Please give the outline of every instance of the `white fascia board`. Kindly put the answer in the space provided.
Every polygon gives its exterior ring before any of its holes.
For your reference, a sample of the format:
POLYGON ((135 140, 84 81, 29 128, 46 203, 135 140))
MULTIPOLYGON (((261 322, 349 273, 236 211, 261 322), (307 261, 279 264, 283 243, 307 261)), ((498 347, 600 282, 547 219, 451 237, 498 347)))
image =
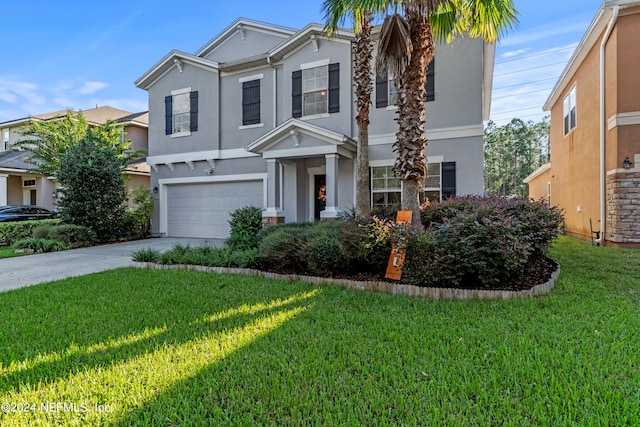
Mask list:
MULTIPOLYGON (((429 141, 433 141, 450 139, 476 137, 484 137, 484 128, 482 124, 477 125, 463 126, 457 127, 433 129, 426 129, 426 136, 429 141)), ((369 145, 372 146, 378 145, 393 144, 397 138, 396 134, 384 134, 380 135, 369 135, 369 145)))
POLYGON ((221 150, 215 150, 196 152, 189 152, 164 155, 152 156, 147 157, 146 163, 150 165, 162 165, 168 163, 181 163, 201 161, 212 160, 234 159, 254 157, 259 157, 259 155, 254 153, 248 152, 242 148, 237 149, 221 150))
POLYGON ((177 65, 174 60, 182 61, 191 65, 199 67, 212 72, 219 72, 219 64, 215 62, 204 59, 182 52, 175 50, 174 49, 142 76, 133 83, 140 88, 146 90, 154 84, 158 80, 177 65))
POLYGON ((31 172, 25 169, 20 169, 4 168, 0 168, 0 173, 27 173, 31 172))
POLYGON ((197 56, 205 56, 209 54, 222 44, 237 32, 239 31, 239 26, 241 25, 251 29, 273 35, 279 35, 285 37, 295 34, 296 30, 291 28, 252 20, 244 18, 239 18, 232 23, 219 34, 208 42, 194 54, 197 56))
POLYGON ((541 175, 545 172, 551 169, 551 163, 545 163, 545 164, 541 166, 524 179, 523 180, 524 183, 528 183, 532 180, 541 175))
POLYGON ((291 50, 295 50, 301 46, 311 42, 311 36, 313 35, 321 40, 325 40, 333 42, 346 41, 350 42, 355 36, 354 32, 343 29, 338 29, 331 38, 327 37, 324 31, 324 27, 319 24, 310 24, 305 27, 277 46, 272 49, 268 52, 269 57, 274 57, 279 60, 283 59, 291 50))
POLYGON ((484 122, 490 119, 491 108, 492 92, 494 70, 496 47, 496 43, 489 43, 485 42, 483 45, 483 88, 482 92, 483 96, 483 109, 482 114, 484 122))
POLYGON ((329 154, 339 154, 338 146, 332 145, 324 145, 324 146, 300 148, 293 148, 289 149, 265 151, 262 156, 266 159, 279 159, 283 158, 308 157, 323 156, 329 154))

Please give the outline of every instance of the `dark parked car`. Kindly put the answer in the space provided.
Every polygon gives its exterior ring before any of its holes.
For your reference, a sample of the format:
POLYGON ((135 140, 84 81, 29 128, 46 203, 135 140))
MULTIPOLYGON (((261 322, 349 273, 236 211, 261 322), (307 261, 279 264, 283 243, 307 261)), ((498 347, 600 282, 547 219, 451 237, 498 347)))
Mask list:
POLYGON ((37 206, 24 205, 22 206, 0 206, 0 222, 16 221, 37 220, 55 218, 57 214, 55 211, 51 211, 37 206))

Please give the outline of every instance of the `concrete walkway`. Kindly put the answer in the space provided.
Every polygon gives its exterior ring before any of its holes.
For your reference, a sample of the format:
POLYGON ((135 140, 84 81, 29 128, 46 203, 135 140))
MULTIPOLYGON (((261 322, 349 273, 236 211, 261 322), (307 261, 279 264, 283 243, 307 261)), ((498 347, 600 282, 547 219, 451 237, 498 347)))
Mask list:
POLYGON ((177 244, 195 246, 200 246, 206 243, 211 246, 222 246, 223 240, 215 239, 168 238, 156 238, 143 240, 90 247, 58 252, 31 255, 19 257, 0 259, 0 292, 40 283, 114 269, 131 265, 133 252, 146 248, 153 248, 163 251, 170 249, 177 244))

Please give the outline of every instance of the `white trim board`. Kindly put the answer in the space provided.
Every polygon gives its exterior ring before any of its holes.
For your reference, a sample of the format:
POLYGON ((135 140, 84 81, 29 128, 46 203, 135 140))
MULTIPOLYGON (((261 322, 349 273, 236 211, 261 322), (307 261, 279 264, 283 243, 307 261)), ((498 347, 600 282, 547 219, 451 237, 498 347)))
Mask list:
MULTIPOLYGON (((440 140, 460 138, 478 137, 479 136, 484 137, 484 128, 482 124, 476 125, 434 129, 426 129, 426 136, 428 140, 440 140)), ((396 140, 396 133, 391 134, 375 135, 369 135, 369 146, 378 145, 393 144, 396 140)))
POLYGON ((608 130, 611 130, 617 126, 638 125, 640 124, 640 111, 620 113, 611 116, 608 120, 608 130))
POLYGON ((243 147, 238 149, 216 150, 180 153, 152 156, 147 157, 146 163, 150 165, 160 165, 168 163, 181 163, 212 160, 234 159, 254 157, 260 157, 260 155, 246 151, 243 147))

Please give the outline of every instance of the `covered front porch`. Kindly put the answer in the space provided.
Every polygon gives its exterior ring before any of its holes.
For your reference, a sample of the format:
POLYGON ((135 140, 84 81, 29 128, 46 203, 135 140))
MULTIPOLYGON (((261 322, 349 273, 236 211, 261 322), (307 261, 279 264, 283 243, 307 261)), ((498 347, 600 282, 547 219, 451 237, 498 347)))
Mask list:
POLYGON ((289 222, 302 222, 338 218, 343 210, 353 208, 355 197, 355 173, 354 162, 357 143, 345 135, 296 119, 290 119, 249 145, 246 150, 262 155, 267 163, 267 204, 263 214, 263 223, 270 224, 289 222))

